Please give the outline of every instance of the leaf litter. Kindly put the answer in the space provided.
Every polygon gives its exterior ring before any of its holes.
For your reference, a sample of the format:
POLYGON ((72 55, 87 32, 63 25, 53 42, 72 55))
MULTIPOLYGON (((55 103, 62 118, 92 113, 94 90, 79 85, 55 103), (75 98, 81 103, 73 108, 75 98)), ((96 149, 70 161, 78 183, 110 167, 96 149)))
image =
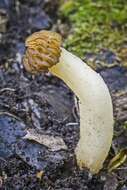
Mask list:
POLYGON ((67 150, 67 147, 65 143, 61 137, 56 136, 56 137, 48 135, 42 134, 41 132, 37 132, 37 131, 33 129, 29 129, 27 132, 27 134, 22 138, 25 139, 32 140, 38 142, 40 144, 44 145, 50 149, 52 151, 57 151, 63 149, 63 150, 67 150))

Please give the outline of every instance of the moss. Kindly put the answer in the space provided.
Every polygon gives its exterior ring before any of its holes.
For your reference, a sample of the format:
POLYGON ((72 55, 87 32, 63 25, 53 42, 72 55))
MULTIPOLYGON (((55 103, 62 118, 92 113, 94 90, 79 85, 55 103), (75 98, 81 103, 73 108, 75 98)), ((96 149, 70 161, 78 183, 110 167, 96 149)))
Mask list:
POLYGON ((84 54, 88 52, 96 52, 102 48, 109 48, 116 51, 123 43, 127 42, 127 5, 126 0, 120 1, 122 0, 76 0, 78 1, 73 0, 69 0, 61 4, 60 10, 60 14, 62 18, 68 19, 69 21, 72 25, 72 27, 68 36, 66 40, 65 41, 64 46, 69 50, 75 53, 81 57, 84 57, 84 54))
POLYGON ((127 121, 126 121, 123 126, 124 129, 127 130, 127 121))

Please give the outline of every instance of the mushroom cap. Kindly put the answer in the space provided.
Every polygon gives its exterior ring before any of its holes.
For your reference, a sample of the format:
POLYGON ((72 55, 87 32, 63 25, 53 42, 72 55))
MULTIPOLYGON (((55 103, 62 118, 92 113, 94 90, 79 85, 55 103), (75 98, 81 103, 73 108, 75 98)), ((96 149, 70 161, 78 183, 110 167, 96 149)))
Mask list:
POLYGON ((61 51, 60 47, 62 42, 62 38, 61 37, 58 33, 50 31, 42 30, 38 32, 36 32, 34 33, 27 38, 25 43, 26 49, 27 47, 26 52, 23 58, 23 62, 26 70, 34 74, 39 73, 43 71, 48 71, 48 69, 59 62, 59 59, 61 51))

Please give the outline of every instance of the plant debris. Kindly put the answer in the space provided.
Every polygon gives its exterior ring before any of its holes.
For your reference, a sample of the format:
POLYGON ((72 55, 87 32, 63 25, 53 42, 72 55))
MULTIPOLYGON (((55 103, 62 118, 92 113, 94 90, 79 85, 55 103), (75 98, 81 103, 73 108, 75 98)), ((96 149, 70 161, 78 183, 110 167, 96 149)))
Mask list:
POLYGON ((108 171, 111 172, 115 169, 116 169, 124 163, 127 159, 127 150, 121 150, 119 153, 112 158, 108 166, 108 171))
POLYGON ((55 137, 49 135, 45 135, 38 132, 32 129, 30 130, 28 130, 26 135, 22 138, 25 139, 32 140, 37 142, 48 147, 50 150, 51 151, 57 151, 63 149, 63 150, 67 150, 67 147, 64 142, 63 139, 57 136, 55 137))

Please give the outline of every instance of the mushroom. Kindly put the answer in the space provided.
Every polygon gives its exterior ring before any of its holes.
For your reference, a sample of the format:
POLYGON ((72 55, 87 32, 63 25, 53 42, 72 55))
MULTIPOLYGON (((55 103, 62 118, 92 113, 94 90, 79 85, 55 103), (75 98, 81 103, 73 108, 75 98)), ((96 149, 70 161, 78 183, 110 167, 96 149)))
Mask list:
POLYGON ((107 156, 111 145, 113 133, 113 112, 112 103, 109 91, 104 81, 100 75, 93 70, 85 63, 79 58, 61 47, 61 36, 54 32, 43 30, 39 32, 36 32, 27 38, 26 43, 27 48, 26 53, 24 57, 24 65, 27 71, 35 74, 44 71, 50 71, 54 75, 60 78, 66 83, 79 99, 80 121, 80 137, 79 141, 75 150, 76 158, 78 166, 82 169, 82 168, 86 167, 93 173, 98 173, 102 167, 105 160, 107 156))

